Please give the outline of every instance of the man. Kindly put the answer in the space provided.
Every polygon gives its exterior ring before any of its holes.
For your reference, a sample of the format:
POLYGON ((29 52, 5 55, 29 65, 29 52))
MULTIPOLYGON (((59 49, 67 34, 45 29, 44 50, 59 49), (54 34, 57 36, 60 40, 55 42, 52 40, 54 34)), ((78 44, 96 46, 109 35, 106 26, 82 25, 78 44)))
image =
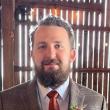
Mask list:
POLYGON ((35 66, 35 72, 36 74, 34 79, 33 80, 4 91, 0 93, 0 110, 84 110, 106 110, 106 103, 104 97, 101 95, 76 83, 69 77, 71 72, 71 65, 74 61, 76 55, 74 47, 74 36, 73 31, 70 25, 66 22, 57 17, 52 16, 48 16, 40 21, 32 34, 32 56, 35 66))

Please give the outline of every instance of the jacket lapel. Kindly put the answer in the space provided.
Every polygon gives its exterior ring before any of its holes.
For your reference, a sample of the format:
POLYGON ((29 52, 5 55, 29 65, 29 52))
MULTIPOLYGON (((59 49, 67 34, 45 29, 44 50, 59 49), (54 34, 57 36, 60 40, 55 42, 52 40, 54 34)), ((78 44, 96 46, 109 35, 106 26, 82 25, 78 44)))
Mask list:
POLYGON ((29 84, 27 92, 28 92, 28 97, 30 105, 30 110, 41 110, 40 105, 40 103, 39 98, 37 85, 36 82, 37 84, 36 80, 32 80, 34 81, 30 82, 30 84, 29 84))
POLYGON ((79 108, 83 107, 83 105, 85 97, 80 91, 76 84, 76 83, 71 80, 70 81, 70 93, 68 94, 70 94, 69 98, 70 96, 69 100, 70 100, 69 108, 72 106, 77 106, 79 108))

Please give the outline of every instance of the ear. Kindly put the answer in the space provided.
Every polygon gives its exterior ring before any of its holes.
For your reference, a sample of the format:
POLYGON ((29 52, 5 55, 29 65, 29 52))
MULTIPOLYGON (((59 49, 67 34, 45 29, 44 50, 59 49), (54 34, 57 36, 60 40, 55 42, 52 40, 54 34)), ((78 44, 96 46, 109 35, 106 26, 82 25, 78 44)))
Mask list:
POLYGON ((70 54, 71 62, 74 62, 76 58, 76 50, 74 49, 72 49, 70 54))

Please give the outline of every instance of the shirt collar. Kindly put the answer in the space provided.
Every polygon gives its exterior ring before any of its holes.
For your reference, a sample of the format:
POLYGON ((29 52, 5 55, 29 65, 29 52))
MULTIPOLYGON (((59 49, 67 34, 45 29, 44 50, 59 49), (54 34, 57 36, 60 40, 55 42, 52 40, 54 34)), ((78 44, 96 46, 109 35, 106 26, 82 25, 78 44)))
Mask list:
MULTIPOLYGON (((61 85, 57 88, 55 89, 59 94, 62 99, 65 100, 66 96, 67 98, 68 92, 69 80, 69 76, 66 81, 61 85)), ((46 88, 42 85, 40 84, 38 80, 37 81, 38 85, 40 94, 42 97, 42 98, 46 98, 48 93, 53 90, 49 87, 47 88, 46 88)))

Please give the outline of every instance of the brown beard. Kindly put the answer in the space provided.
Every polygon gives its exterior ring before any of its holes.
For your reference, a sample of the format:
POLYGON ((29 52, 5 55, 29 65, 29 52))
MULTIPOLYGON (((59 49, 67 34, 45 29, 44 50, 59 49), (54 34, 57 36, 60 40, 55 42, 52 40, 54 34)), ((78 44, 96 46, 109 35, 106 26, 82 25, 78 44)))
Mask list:
MULTIPOLYGON (((59 69, 57 70, 55 70, 51 69, 46 72, 44 69, 44 63, 42 63, 42 66, 40 68, 36 67, 35 66, 36 76, 41 84, 45 87, 57 88, 55 87, 57 87, 66 81, 70 72, 70 65, 68 66, 66 70, 60 67, 63 67, 61 66, 61 62, 55 61, 54 61, 51 63, 55 62, 57 62, 55 63, 59 65, 59 69)), ((49 62, 48 60, 49 64, 51 61, 49 62)))

